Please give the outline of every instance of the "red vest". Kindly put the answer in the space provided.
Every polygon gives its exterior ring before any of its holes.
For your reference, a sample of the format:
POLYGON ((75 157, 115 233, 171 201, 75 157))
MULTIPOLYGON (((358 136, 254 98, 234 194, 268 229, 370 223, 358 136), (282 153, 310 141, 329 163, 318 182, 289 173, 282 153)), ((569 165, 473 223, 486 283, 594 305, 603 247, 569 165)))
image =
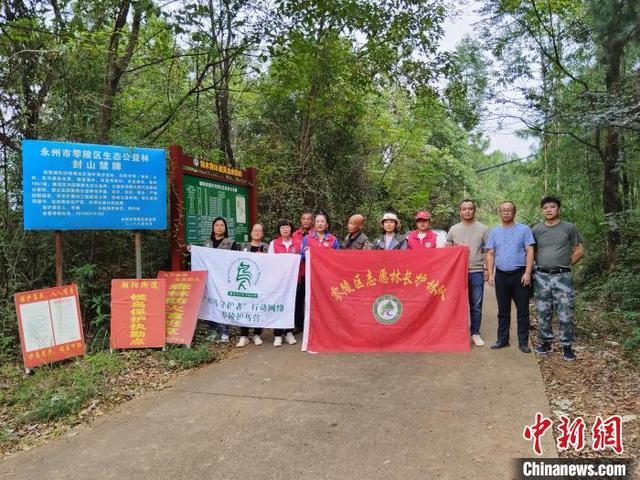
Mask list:
POLYGON ((312 231, 314 229, 312 229, 306 234, 303 233, 301 228, 299 228, 292 233, 292 238, 297 241, 301 244, 306 235, 312 231))
MULTIPOLYGON (((273 249, 275 254, 285 253, 296 254, 301 255, 301 241, 300 241, 292 236, 291 243, 288 247, 283 244, 282 237, 276 237, 273 241, 273 249)), ((304 275, 305 271, 305 264, 301 260, 298 275, 298 281, 300 281, 304 275)))
POLYGON ((409 249, 432 248, 436 248, 437 234, 431 230, 427 230, 424 238, 420 239, 418 237, 418 230, 414 230, 409 233, 406 238, 407 238, 408 247, 409 249))
POLYGON ((301 242, 296 238, 291 238, 291 243, 288 247, 283 244, 282 237, 278 237, 273 240, 273 247, 275 253, 284 253, 301 254, 301 242))

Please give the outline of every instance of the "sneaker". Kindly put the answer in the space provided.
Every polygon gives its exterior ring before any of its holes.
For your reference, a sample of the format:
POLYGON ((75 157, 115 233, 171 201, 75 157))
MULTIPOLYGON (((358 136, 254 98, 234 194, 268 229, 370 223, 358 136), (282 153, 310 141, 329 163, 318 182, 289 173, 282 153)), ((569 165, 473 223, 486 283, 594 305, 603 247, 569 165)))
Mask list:
POLYGON ((250 343, 248 337, 244 336, 241 336, 238 341, 236 345, 236 347, 244 347, 250 343))
POLYGON ((274 347, 278 347, 282 346, 282 337, 280 336, 275 336, 274 339, 273 345, 274 347))
POLYGON ((288 332, 285 336, 285 340, 287 344, 292 345, 296 344, 297 342, 292 332, 288 332))
POLYGON ((228 334, 223 334, 220 336, 219 343, 228 343, 230 338, 228 334))
POLYGON ((549 353, 552 350, 550 342, 540 342, 535 348, 535 353, 542 355, 549 353))
POLYGON ((485 343, 479 334, 475 334, 473 335, 472 336, 472 340, 475 346, 476 346, 480 347, 485 345, 485 343))
POLYGON ((562 347, 563 353, 563 359, 566 361, 574 361, 576 360, 576 356, 573 351, 571 346, 569 344, 568 346, 564 346, 562 347))
POLYGON ((253 344, 257 346, 262 345, 263 341, 262 341, 260 336, 258 335, 254 335, 253 338, 253 344))
POLYGON ((214 341, 218 340, 219 336, 219 333, 215 330, 213 330, 206 338, 206 340, 211 342, 214 341))

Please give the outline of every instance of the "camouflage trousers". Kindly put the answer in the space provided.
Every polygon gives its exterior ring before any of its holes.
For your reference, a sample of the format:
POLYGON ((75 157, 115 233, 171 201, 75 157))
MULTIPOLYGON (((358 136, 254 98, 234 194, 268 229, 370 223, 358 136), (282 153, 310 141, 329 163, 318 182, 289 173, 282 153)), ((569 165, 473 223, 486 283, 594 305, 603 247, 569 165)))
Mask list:
POLYGON ((557 315, 559 326, 559 340, 561 345, 566 346, 571 345, 575 342, 574 321, 574 291, 570 272, 551 274, 536 271, 534 278, 535 305, 537 312, 538 319, 537 330, 540 341, 548 342, 552 341, 554 337, 552 326, 552 320, 554 309, 557 315))

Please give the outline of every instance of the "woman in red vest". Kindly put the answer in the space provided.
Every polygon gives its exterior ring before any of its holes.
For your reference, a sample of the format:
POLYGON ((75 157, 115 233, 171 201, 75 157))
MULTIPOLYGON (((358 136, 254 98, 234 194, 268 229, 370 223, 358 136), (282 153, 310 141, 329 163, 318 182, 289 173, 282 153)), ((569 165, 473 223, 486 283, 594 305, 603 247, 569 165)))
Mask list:
MULTIPOLYGON (((292 236, 294 228, 292 221, 282 219, 278 223, 277 231, 278 235, 269 245, 268 252, 278 254, 282 253, 301 254, 301 244, 299 239, 292 236)), ((285 340, 287 344, 292 345, 297 343, 293 333, 293 329, 274 329, 274 346, 278 347, 282 346, 283 340, 282 336, 285 332, 285 340)), ((303 274, 303 265, 301 262, 298 277, 298 289, 305 288, 301 281, 303 274)))
POLYGON ((415 221, 417 229, 409 233, 406 238, 408 249, 432 248, 436 248, 437 239, 437 235, 434 231, 430 229, 430 224, 432 216, 430 212, 426 211, 421 211, 416 214, 415 221))

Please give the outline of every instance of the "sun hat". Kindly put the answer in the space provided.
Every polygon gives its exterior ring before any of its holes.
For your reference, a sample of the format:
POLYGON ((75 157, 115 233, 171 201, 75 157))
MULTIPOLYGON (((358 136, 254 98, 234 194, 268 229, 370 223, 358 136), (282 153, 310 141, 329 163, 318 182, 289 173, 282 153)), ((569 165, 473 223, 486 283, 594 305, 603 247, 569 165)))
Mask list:
POLYGON ((384 213, 383 217, 380 222, 381 227, 382 226, 385 220, 391 220, 395 222, 396 224, 396 228, 399 228, 400 224, 400 222, 396 214, 391 212, 388 212, 384 213))

